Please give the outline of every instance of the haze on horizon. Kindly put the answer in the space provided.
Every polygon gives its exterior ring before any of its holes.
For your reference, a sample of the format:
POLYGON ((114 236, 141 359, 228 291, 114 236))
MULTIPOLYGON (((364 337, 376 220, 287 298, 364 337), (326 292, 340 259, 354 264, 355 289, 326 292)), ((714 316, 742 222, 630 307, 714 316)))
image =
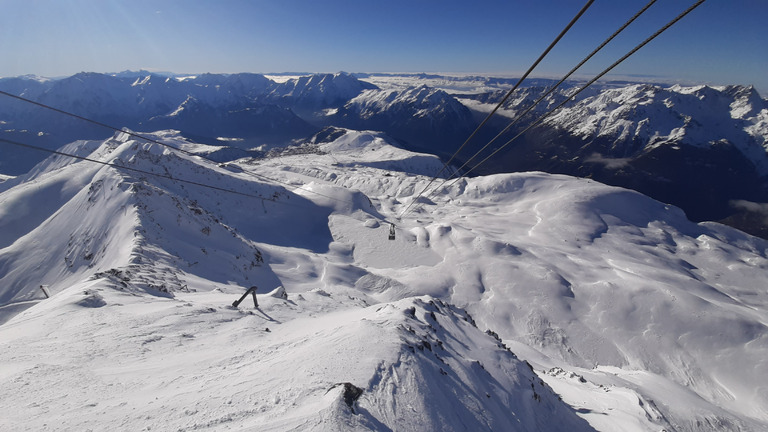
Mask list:
MULTIPOLYGON (((283 72, 292 71, 321 72, 441 72, 511 75, 522 73, 586 2, 561 0, 507 2, 491 0, 470 4, 456 0, 370 2, 289 0, 278 2, 232 0, 224 3, 199 0, 138 1, 106 0, 39 1, 7 0, 0 21, 0 76, 36 75, 54 77, 82 72, 114 72, 139 69, 185 73, 283 72)), ((758 0, 709 0, 616 69, 613 77, 670 82, 755 85, 765 97, 768 92, 768 54, 764 45, 768 38, 768 3, 758 0)), ((560 77, 645 4, 647 0, 629 0, 620 2, 597 1, 536 70, 534 76, 560 77)), ((659 1, 605 50, 582 68, 578 75, 590 78, 691 5, 692 1, 659 1)))

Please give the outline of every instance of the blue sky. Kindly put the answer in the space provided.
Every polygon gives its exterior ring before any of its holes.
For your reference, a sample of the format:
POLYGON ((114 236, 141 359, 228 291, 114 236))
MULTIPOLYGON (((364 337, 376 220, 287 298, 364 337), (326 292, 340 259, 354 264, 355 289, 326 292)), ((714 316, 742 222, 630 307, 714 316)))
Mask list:
MULTIPOLYGON (((4 0, 0 2, 0 77, 27 74, 58 77, 84 71, 107 72, 143 69, 184 73, 278 72, 287 71, 326 72, 447 72, 515 75, 525 70, 583 5, 586 0, 408 0, 249 0, 4 0)), ((617 69, 615 74, 684 82, 756 84, 765 98, 768 93, 768 0, 709 0, 617 69)), ((598 0, 533 75, 540 76, 561 76, 648 1, 644 0, 598 0)), ((694 0, 660 0, 604 53, 583 67, 583 75, 598 72, 691 4, 694 0)))

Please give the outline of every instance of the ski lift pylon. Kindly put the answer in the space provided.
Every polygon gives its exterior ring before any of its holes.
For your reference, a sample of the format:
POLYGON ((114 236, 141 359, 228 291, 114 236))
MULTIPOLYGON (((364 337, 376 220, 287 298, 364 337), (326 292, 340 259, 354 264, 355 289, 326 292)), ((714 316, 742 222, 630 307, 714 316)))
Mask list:
POLYGON ((252 294, 254 303, 254 307, 257 308, 259 307, 256 295, 257 286, 251 286, 239 299, 233 302, 232 307, 237 308, 242 301, 250 294, 252 294))

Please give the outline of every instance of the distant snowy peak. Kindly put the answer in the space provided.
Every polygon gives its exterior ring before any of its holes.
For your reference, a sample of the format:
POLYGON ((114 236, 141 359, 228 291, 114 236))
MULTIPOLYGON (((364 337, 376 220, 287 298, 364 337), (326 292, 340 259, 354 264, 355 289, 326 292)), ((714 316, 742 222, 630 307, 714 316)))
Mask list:
MULTIPOLYGON (((168 114, 160 117, 176 117, 181 115, 186 112, 194 111, 198 111, 202 108, 198 100, 191 96, 188 96, 186 100, 179 105, 178 107, 168 114)), ((151 121, 159 117, 155 117, 149 120, 151 121)))
MULTIPOLYGON (((385 170, 391 172, 402 172, 417 175, 432 176, 443 168, 443 163, 438 157, 431 154, 419 153, 406 150, 394 139, 383 132, 373 131, 359 131, 350 129, 334 127, 327 127, 308 139, 305 145, 314 146, 319 153, 331 155, 334 166, 348 167, 356 167, 365 166, 385 170)), ((295 153, 293 149, 288 149, 287 153, 295 153)))
MULTIPOLYGON (((503 115, 506 111, 507 116, 513 118, 518 114, 532 106, 534 102, 540 98, 542 94, 549 90, 548 86, 530 85, 518 89, 510 95, 499 113, 503 115)), ((533 113, 541 114, 552 108, 567 97, 573 89, 569 87, 560 87, 532 109, 533 113)), ((494 107, 506 96, 509 90, 498 90, 494 91, 476 94, 462 95, 462 98, 473 100, 494 107)), ((595 94, 594 90, 591 94, 595 94)))
POLYGON ((367 90, 351 100, 340 109, 336 115, 345 118, 355 118, 364 122, 381 123, 386 132, 386 123, 422 123, 426 121, 431 128, 439 124, 448 129, 466 125, 472 121, 471 112, 455 98, 444 91, 424 86, 408 88, 402 91, 396 90, 367 90))
POLYGON ((103 115, 113 113, 121 113, 128 109, 126 105, 134 92, 131 87, 129 81, 124 81, 114 77, 102 74, 82 72, 67 78, 59 80, 53 82, 51 87, 40 97, 39 102, 81 115, 103 117, 103 115))
POLYGON ((690 87, 674 86, 667 88, 645 84, 638 84, 616 89, 608 89, 562 109, 545 121, 549 127, 559 127, 582 139, 601 138, 611 140, 613 156, 632 156, 647 149, 666 144, 685 145, 705 148, 718 143, 727 142, 733 145, 753 163, 762 175, 768 175, 768 137, 766 123, 768 115, 768 103, 760 97, 753 87, 736 86, 718 87, 700 86, 690 87))
POLYGON ((286 82, 274 85, 272 89, 266 97, 272 101, 284 103, 291 105, 303 105, 315 108, 322 107, 333 107, 341 105, 350 99, 358 95, 364 90, 377 89, 375 85, 362 81, 346 73, 339 73, 335 74, 318 74, 287 80, 286 82))
POLYGON ((365 91, 347 103, 344 108, 348 111, 357 111, 361 118, 371 118, 383 112, 390 112, 407 111, 416 117, 427 117, 435 113, 446 114, 450 113, 463 118, 469 113, 455 98, 444 91, 422 85, 418 87, 413 87, 403 91, 393 90, 373 90, 365 91))
POLYGON ((126 78, 130 79, 141 78, 145 77, 149 75, 154 75, 170 77, 174 76, 174 73, 164 72, 152 72, 144 69, 134 70, 127 70, 119 72, 113 73, 108 74, 108 75, 119 78, 126 78))
POLYGON ((366 90, 340 108, 327 119, 329 123, 356 129, 381 130, 394 137, 408 142, 416 148, 422 150, 441 152, 466 136, 473 122, 471 111, 453 97, 444 91, 424 86, 419 86, 401 90, 366 90))
POLYGON ((313 144, 318 144, 332 142, 348 133, 349 131, 348 129, 329 126, 324 128, 320 131, 313 135, 308 141, 308 143, 313 144))
POLYGON ((730 106, 731 106, 732 117, 738 119, 746 119, 754 117, 758 115, 768 107, 768 101, 762 98, 753 86, 728 86, 723 89, 724 93, 732 95, 734 99, 730 106))

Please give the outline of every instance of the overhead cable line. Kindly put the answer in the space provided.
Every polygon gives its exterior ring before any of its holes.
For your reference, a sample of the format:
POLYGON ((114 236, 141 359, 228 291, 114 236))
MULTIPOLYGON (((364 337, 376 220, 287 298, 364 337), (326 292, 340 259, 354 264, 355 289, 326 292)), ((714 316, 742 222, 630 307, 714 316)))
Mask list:
MULTIPOLYGON (((707 0, 699 0, 654 33, 596 76, 552 109, 544 114, 496 150, 465 173, 465 176, 476 169, 529 130, 543 122, 548 117, 568 102, 574 99, 580 93, 636 52, 680 20, 707 0)), ((451 178, 445 180, 430 193, 428 197, 435 195, 451 178)), ((449 186, 462 178, 464 176, 455 179, 449 186)))
MULTIPOLYGON (((12 98, 71 117, 108 129, 123 133, 133 137, 139 139, 178 151, 189 156, 197 157, 215 164, 219 163, 200 154, 196 154, 190 151, 179 148, 152 138, 146 137, 126 129, 119 128, 76 114, 57 108, 14 94, 0 90, 0 94, 12 98)), ((295 190, 300 189, 307 192, 333 200, 341 202, 349 202, 314 191, 302 188, 255 172, 243 169, 242 172, 257 178, 292 188, 295 190)))
POLYGON ((519 114, 515 116, 511 122, 507 126, 471 157, 460 167, 455 172, 460 172, 464 168, 481 153, 523 118, 539 104, 544 99, 552 93, 581 67, 624 30, 641 15, 654 4, 658 0, 652 0, 641 9, 595 49, 565 75, 553 86, 544 93, 529 107, 519 114))
POLYGON ((511 89, 506 94, 502 99, 454 153, 438 172, 428 183, 424 189, 419 193, 415 199, 410 202, 408 206, 404 209, 399 218, 403 217, 414 202, 418 200, 431 185, 445 170, 461 151, 500 108, 535 68, 554 47, 587 10, 595 0, 589 0, 581 9, 529 68, 511 89))

